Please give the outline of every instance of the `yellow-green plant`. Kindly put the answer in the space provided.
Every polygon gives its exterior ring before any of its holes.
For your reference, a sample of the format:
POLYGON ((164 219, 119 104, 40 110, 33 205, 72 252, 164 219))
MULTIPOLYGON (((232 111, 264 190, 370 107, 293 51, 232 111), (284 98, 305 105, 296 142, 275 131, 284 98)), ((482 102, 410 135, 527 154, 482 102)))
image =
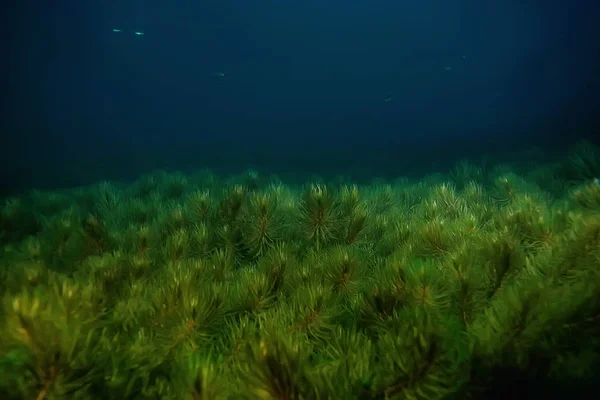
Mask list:
MULTIPOLYGON (((600 368, 600 197, 597 182, 591 178, 596 154, 589 149, 550 165, 513 164, 492 168, 462 162, 451 171, 412 181, 405 178, 360 184, 344 179, 308 184, 289 184, 248 171, 239 176, 221 177, 206 171, 195 175, 161 172, 146 176, 129 185, 106 182, 88 187, 50 192, 35 191, 3 200, 0 218, 0 393, 1 399, 258 399, 464 399, 507 398, 506 388, 523 381, 540 396, 549 388, 562 396, 581 396, 580 384, 598 381, 600 368)), ((509 393, 517 399, 528 391, 509 393)))
POLYGON ((318 251, 338 238, 339 232, 340 207, 337 199, 327 186, 318 184, 314 184, 306 188, 302 196, 302 202, 300 206, 302 231, 305 232, 305 237, 318 251))
POLYGON ((285 218, 280 209, 279 200, 275 192, 270 191, 263 193, 254 193, 249 201, 248 207, 245 209, 242 227, 245 243, 253 257, 259 257, 265 254, 283 239, 285 224, 285 218))

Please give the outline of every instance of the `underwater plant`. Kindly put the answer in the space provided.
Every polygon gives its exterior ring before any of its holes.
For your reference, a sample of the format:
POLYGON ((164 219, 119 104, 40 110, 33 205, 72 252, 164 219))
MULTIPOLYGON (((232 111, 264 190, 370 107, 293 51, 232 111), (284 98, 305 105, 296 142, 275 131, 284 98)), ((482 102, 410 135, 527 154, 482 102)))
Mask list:
POLYGON ((593 144, 587 141, 580 141, 571 148, 569 161, 566 165, 566 171, 568 179, 580 182, 585 180, 589 181, 598 178, 600 175, 600 149, 593 144))
POLYGON ((340 208, 338 200, 327 186, 319 184, 306 187, 302 196, 302 201, 300 205, 301 221, 305 235, 305 239, 309 241, 314 247, 318 251, 336 239, 339 234, 340 208))
POLYGON ((378 181, 360 185, 341 178, 337 184, 319 181, 288 185, 250 170, 242 175, 223 178, 206 171, 196 175, 157 173, 145 176, 128 186, 105 182, 90 187, 46 193, 37 191, 5 200, 0 215, 0 393, 3 399, 362 399, 459 399, 526 398, 539 394, 578 396, 598 387, 600 363, 600 185, 589 177, 595 167, 589 150, 556 166, 541 166, 539 173, 522 173, 510 166, 490 168, 462 162, 449 172, 414 180, 378 181), (575 169, 581 179, 576 186, 557 182, 561 175, 542 172, 575 169))

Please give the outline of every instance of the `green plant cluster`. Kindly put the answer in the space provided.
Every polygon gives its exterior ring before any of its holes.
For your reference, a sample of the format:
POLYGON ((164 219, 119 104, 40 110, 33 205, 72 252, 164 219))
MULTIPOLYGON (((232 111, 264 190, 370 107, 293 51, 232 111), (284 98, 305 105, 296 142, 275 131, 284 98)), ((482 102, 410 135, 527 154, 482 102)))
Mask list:
POLYGON ((430 176, 415 182, 405 179, 361 185, 315 182, 302 185, 286 185, 251 172, 228 180, 205 173, 194 176, 160 173, 144 177, 130 185, 104 183, 90 187, 49 193, 33 192, 4 201, 0 216, 0 297, 0 394, 2 399, 415 399, 520 397, 511 387, 522 391, 590 384, 597 378, 600 364, 600 184, 586 175, 574 187, 560 183, 549 165, 524 176, 504 166, 486 170, 463 161, 447 175, 430 176))

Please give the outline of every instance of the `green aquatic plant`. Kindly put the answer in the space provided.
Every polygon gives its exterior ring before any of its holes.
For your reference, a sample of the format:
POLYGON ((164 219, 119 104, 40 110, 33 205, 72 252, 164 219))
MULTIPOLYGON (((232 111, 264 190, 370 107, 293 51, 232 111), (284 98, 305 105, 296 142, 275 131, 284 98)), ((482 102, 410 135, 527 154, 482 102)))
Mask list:
POLYGON ((578 206, 595 211, 600 211, 600 182, 596 180, 581 186, 575 189, 571 194, 571 198, 578 206))
POLYGON ((44 226, 43 239, 41 246, 41 256, 51 268, 59 270, 67 270, 75 268, 87 255, 88 250, 86 246, 86 241, 81 222, 81 218, 78 214, 78 210, 72 208, 62 213, 48 218, 44 218, 43 222, 44 226))
POLYGON ((543 392, 545 387, 566 388, 567 395, 578 396, 581 384, 597 381, 600 353, 598 321, 600 285, 600 224, 596 181, 582 181, 575 187, 557 182, 561 171, 573 163, 566 159, 562 169, 554 165, 523 173, 516 165, 487 169, 463 163, 448 174, 438 174, 413 182, 407 179, 358 185, 346 179, 295 186, 249 172, 225 179, 205 171, 196 175, 155 173, 126 186, 109 183, 51 193, 38 191, 8 199, 0 215, 0 394, 6 399, 212 399, 411 399, 488 398, 506 395, 504 389, 519 381, 524 389, 510 394, 517 398, 543 392))
POLYGON ((339 194, 340 200, 340 210, 343 215, 350 215, 359 205, 361 201, 361 195, 359 189, 357 185, 344 185, 341 189, 339 194))
POLYGON ((512 206, 506 208, 499 213, 495 219, 496 224, 500 230, 507 229, 513 233, 519 240, 522 245, 533 251, 542 246, 552 245, 554 239, 554 232, 557 230, 552 226, 555 222, 555 215, 548 209, 547 205, 528 196, 523 196, 513 203, 512 206))
POLYGON ((248 191, 252 192, 259 189, 261 186, 262 180, 260 175, 258 171, 254 170, 248 170, 242 175, 241 179, 243 183, 242 184, 248 191))
POLYGON ((236 312, 242 314, 257 314, 262 312, 273 306, 276 302, 277 298, 280 293, 283 279, 282 274, 272 270, 271 274, 267 274, 263 271, 255 269, 246 269, 242 271, 234 291, 237 296, 234 301, 236 304, 236 312))
POLYGON ((120 248, 128 253, 142 257, 158 257, 158 249, 160 249, 162 242, 162 232, 155 230, 153 226, 146 224, 141 224, 139 225, 131 225, 129 226, 117 235, 117 239, 120 244, 120 248))
POLYGON ((167 262, 178 262, 184 260, 189 257, 190 243, 190 237, 189 232, 185 229, 179 229, 165 237, 165 242, 162 248, 162 255, 161 259, 167 262))
POLYGON ((242 266, 243 263, 251 259, 252 256, 244 240, 243 232, 239 224, 226 224, 216 228, 217 240, 217 248, 226 252, 237 266, 242 266))
POLYGON ((484 180, 485 176, 485 172, 483 168, 472 163, 466 160, 460 160, 454 167, 450 172, 450 176, 455 184, 459 187, 463 187, 471 182, 476 182, 480 183, 484 180))
POLYGON ((213 231, 209 229, 209 225, 202 223, 193 225, 189 231, 190 242, 189 243, 189 248, 190 256, 195 258, 204 259, 210 256, 211 252, 213 251, 214 239, 213 231))
POLYGON ((433 188, 430 194, 429 198, 425 199, 419 208, 420 213, 423 218, 427 220, 438 218, 454 219, 463 214, 467 207, 462 198, 458 196, 454 187, 454 186, 444 183, 433 188))
POLYGON ((600 149, 589 141, 580 141, 571 148, 568 162, 566 165, 566 170, 568 177, 572 180, 580 182, 583 181, 597 179, 600 175, 600 149))
POLYGON ((178 355, 174 368, 176 380, 173 385, 175 389, 174 397, 183 400, 193 400, 197 399, 210 400, 218 400, 227 397, 227 386, 219 374, 217 365, 221 364, 219 359, 214 359, 209 356, 205 356, 188 352, 178 355))
POLYGON ((226 189, 219 203, 219 218, 227 224, 235 223, 242 214, 242 208, 246 199, 247 189, 243 186, 239 185, 235 185, 226 189))
POLYGON ((338 247, 327 252, 324 256, 322 268, 323 272, 324 280, 333 292, 344 297, 350 297, 362 291, 367 277, 369 260, 365 252, 354 248, 338 247))
POLYGON ((186 214, 189 216, 190 220, 196 223, 206 223, 212 216, 214 206, 213 202, 214 200, 207 189, 202 191, 197 190, 188 195, 186 199, 186 206, 185 204, 186 214))
POLYGON ((65 280, 54 280, 48 287, 39 286, 33 290, 24 289, 18 294, 5 296, 2 316, 2 338, 0 349, 2 353, 0 391, 13 398, 28 398, 37 399, 70 397, 84 390, 94 381, 102 376, 101 364, 95 362, 93 358, 102 353, 101 341, 102 331, 97 329, 95 321, 96 317, 89 308, 84 289, 65 280))
POLYGON ((380 184, 375 187, 371 195, 373 197, 373 201, 371 202, 373 211, 376 213, 383 213, 389 211, 398 204, 399 200, 397 191, 389 184, 380 184))
POLYGON ((406 285, 406 270, 408 259, 405 254, 395 254, 376 272, 372 283, 365 288, 362 294, 362 298, 355 306, 357 327, 362 331, 366 332, 370 336, 376 337, 380 329, 389 326, 393 321, 398 312, 406 305, 407 290, 406 285))
POLYGON ((166 203, 160 210, 157 219, 157 223, 160 225, 160 229, 163 234, 167 235, 182 229, 186 229, 191 223, 191 221, 186 214, 184 207, 176 203, 166 203))
POLYGON ((102 182, 95 188, 96 192, 93 196, 94 202, 94 207, 96 212, 102 215, 109 215, 118 211, 118 209, 122 206, 123 198, 122 192, 110 182, 102 182))
POLYGON ((448 255, 457 245, 461 239, 462 232, 457 230, 455 226, 444 219, 436 218, 420 227, 418 234, 419 235, 414 244, 415 248, 415 253, 422 257, 442 257, 448 255))
POLYGON ((378 342, 378 364, 374 367, 387 372, 372 381, 371 398, 377 399, 398 398, 429 399, 442 399, 454 393, 468 380, 467 372, 467 347, 459 325, 450 317, 440 322, 421 311, 408 308, 403 311, 401 318, 404 322, 399 329, 383 333, 378 342))
POLYGON ((240 398, 272 400, 281 399, 309 399, 318 397, 317 389, 311 379, 309 366, 310 347, 293 341, 283 335, 279 334, 275 336, 262 338, 250 345, 247 351, 247 361, 242 368, 242 378, 245 390, 239 394, 240 398))
POLYGON ((36 233, 41 229, 41 222, 32 209, 19 198, 9 198, 4 201, 0 208, 0 239, 3 243, 12 242, 16 242, 36 233))
POLYGON ((286 223, 284 214, 281 211, 277 195, 271 191, 263 193, 253 193, 244 212, 242 224, 243 235, 245 239, 245 244, 254 257, 259 257, 263 255, 275 246, 275 244, 282 240, 286 223))
POLYGON ((326 341, 330 336, 335 327, 341 320, 343 313, 336 294, 332 289, 321 284, 316 283, 302 286, 295 291, 290 296, 286 307, 279 307, 275 312, 275 320, 279 320, 281 324, 285 327, 288 333, 292 335, 305 335, 310 339, 316 341, 326 341))
POLYGON ((157 189, 157 190, 161 195, 164 200, 178 200, 188 192, 190 185, 190 183, 187 177, 181 173, 169 174, 165 173, 157 189))
POLYGON ((446 270, 442 268, 442 264, 432 261, 420 261, 415 260, 403 269, 404 281, 406 293, 404 298, 406 306, 412 308, 422 308, 427 315, 435 315, 439 313, 445 314, 449 311, 453 301, 454 284, 453 275, 446 270))
POLYGON ((366 206, 359 205, 355 207, 347 218, 346 224, 342 231, 344 243, 351 245, 357 245, 364 244, 367 240, 369 218, 370 214, 366 206))
POLYGON ((521 191, 522 185, 521 179, 513 173, 507 173, 509 174, 504 174, 495 178, 492 184, 492 193, 491 195, 492 199, 500 205, 512 204, 521 191))
POLYGON ((480 287, 485 290, 485 296, 489 299, 497 295, 500 290, 508 284, 510 280, 516 278, 526 265, 526 254, 524 249, 517 239, 508 233, 503 232, 490 235, 490 237, 481 242, 478 254, 479 255, 483 274, 480 278, 480 287))
POLYGON ((305 239, 315 247, 317 251, 321 249, 338 238, 339 232, 340 207, 338 201, 326 186, 318 184, 313 184, 304 190, 300 207, 302 229, 305 233, 305 239))

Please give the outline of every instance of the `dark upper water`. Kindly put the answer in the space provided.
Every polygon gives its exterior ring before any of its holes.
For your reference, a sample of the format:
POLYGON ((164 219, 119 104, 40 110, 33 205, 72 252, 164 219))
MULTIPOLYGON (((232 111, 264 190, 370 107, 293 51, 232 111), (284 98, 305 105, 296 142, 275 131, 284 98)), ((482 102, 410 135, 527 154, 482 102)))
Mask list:
POLYGON ((491 154, 502 158, 517 149, 539 146, 550 152, 598 132, 600 44, 600 1, 372 0, 176 0, 30 1, 6 7, 3 107, 0 171, 4 191, 85 184, 100 179, 127 179, 158 168, 179 169, 211 168, 223 172, 237 172, 250 167, 290 176, 346 174, 359 177, 408 175, 437 169, 460 158, 491 154))

